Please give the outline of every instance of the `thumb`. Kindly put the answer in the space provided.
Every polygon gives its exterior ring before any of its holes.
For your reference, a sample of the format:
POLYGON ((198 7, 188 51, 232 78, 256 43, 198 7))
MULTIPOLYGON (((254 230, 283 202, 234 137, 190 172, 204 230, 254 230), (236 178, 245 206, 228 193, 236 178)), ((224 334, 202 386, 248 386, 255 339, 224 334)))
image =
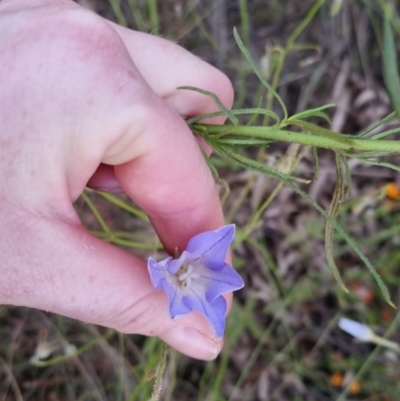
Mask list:
POLYGON ((170 345, 185 354, 198 359, 214 359, 223 345, 216 337, 201 314, 193 313, 174 321, 169 317, 167 296, 161 291, 155 290, 151 284, 145 261, 93 236, 77 221, 61 221, 56 218, 35 218, 25 215, 25 230, 18 230, 18 238, 13 239, 21 246, 30 250, 29 255, 25 255, 26 260, 14 260, 12 251, 6 252, 5 257, 14 262, 9 266, 14 272, 9 275, 5 274, 0 283, 0 302, 5 303, 42 309, 86 322, 114 328, 122 332, 143 334, 149 336, 159 336, 170 345), (12 282, 6 280, 8 276, 13 277, 12 282))

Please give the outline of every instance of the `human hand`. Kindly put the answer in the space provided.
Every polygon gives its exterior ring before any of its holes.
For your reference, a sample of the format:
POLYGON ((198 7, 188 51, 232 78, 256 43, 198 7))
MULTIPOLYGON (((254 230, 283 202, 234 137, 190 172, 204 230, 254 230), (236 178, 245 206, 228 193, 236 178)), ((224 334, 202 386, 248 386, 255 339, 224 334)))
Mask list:
MULTIPOLYGON (((181 116, 192 116, 216 111, 217 107, 211 99, 194 92, 176 90, 178 86, 189 85, 213 91, 227 107, 231 107, 233 96, 231 84, 222 73, 171 42, 117 26, 67 0, 3 0, 0 4, 0 83, 0 222, 1 226, 0 247, 1 256, 0 303, 33 307, 126 332, 159 337, 183 353, 201 359, 213 359, 223 346, 202 316, 195 312, 176 320, 170 320, 166 295, 152 288, 145 261, 91 235, 82 225, 72 205, 88 184, 94 188, 113 191, 121 187, 148 215, 166 249, 171 252, 177 247, 182 250, 193 235, 223 226, 223 217, 214 182, 197 143, 181 116)), ((217 124, 224 119, 218 118, 210 121, 217 124)))

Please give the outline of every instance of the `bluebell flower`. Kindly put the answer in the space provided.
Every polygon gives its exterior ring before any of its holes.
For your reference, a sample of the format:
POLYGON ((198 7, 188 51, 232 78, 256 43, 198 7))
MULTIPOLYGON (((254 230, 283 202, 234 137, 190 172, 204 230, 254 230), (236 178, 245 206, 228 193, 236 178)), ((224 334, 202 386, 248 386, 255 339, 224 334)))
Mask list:
POLYGON ((157 289, 163 289, 168 296, 170 316, 174 318, 197 310, 205 316, 219 339, 224 334, 227 307, 226 302, 222 294, 240 289, 244 286, 242 278, 225 260, 226 256, 235 234, 235 225, 228 225, 216 230, 199 234, 193 237, 189 242, 186 249, 178 259, 167 258, 160 262, 156 262, 153 258, 149 258, 148 267, 152 284, 157 289))

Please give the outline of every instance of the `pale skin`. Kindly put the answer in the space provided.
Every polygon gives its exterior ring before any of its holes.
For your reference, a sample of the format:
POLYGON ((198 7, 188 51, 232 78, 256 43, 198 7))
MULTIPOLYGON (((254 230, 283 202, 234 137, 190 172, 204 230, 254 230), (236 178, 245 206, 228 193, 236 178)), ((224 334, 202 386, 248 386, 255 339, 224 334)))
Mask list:
MULTIPOLYGON (((0 4, 0 250, 1 259, 0 303, 42 309, 87 322, 114 328, 119 331, 159 337, 181 352, 198 359, 214 359, 223 347, 202 315, 195 312, 175 320, 169 318, 167 296, 151 286, 145 261, 91 235, 82 225, 72 205, 87 185, 109 191, 123 190, 134 202, 145 210, 165 248, 172 253, 176 246, 182 250, 193 235, 224 226, 222 210, 213 180, 196 140, 182 118, 219 110, 211 99, 198 93, 178 90, 178 86, 189 85, 215 92, 228 109, 232 105, 233 93, 231 84, 225 75, 175 44, 164 39, 119 27, 86 10, 69 0, 3 0, 0 4)), ((213 119, 212 123, 223 123, 222 119, 213 119)), ((228 308, 232 298, 227 294, 228 308)))

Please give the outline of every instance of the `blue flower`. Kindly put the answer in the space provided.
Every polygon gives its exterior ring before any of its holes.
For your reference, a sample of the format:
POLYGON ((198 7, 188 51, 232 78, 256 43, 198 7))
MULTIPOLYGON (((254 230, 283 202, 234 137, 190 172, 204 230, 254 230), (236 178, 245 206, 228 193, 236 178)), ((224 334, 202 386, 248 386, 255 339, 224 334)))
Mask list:
POLYGON ((245 285, 240 276, 225 260, 226 256, 235 234, 235 225, 227 225, 215 231, 205 232, 195 236, 189 242, 186 249, 178 259, 169 258, 157 263, 153 258, 149 258, 148 267, 152 284, 157 289, 163 289, 169 298, 169 307, 171 318, 187 314, 194 310, 198 311, 206 317, 218 337, 222 338, 225 328, 226 312, 227 304, 222 294, 240 289, 245 285))

